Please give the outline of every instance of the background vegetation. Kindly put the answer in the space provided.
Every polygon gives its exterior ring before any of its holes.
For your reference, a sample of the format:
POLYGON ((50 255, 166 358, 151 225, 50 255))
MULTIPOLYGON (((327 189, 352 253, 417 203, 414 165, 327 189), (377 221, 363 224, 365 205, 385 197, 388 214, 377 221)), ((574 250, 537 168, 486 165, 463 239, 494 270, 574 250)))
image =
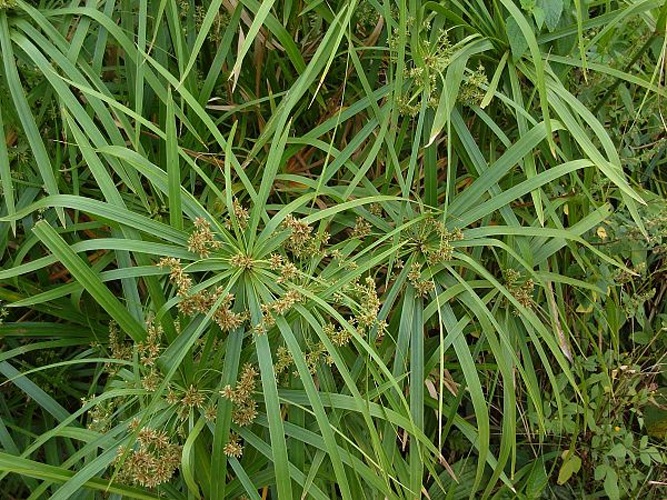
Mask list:
POLYGON ((0 184, 2 191, 0 226, 0 374, 0 497, 10 499, 164 498, 247 499, 665 498, 667 494, 666 262, 667 240, 665 89, 667 4, 660 0, 450 0, 446 1, 332 0, 134 0, 0 0, 0 184))

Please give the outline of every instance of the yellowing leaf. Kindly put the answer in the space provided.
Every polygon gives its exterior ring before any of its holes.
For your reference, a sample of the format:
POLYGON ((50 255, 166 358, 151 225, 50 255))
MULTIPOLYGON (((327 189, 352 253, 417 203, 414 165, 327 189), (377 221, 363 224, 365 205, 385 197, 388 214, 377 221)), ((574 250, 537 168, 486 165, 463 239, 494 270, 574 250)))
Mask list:
POLYGON ((560 468, 557 483, 561 485, 565 484, 570 478, 580 470, 582 462, 580 457, 576 455, 572 454, 571 456, 569 453, 560 468))

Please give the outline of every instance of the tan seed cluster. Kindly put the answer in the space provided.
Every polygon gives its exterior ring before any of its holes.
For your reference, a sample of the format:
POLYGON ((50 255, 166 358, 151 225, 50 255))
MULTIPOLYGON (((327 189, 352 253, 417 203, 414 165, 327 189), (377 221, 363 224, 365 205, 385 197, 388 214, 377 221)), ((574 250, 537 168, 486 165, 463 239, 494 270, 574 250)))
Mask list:
POLYGON ((180 259, 172 258, 162 258, 158 263, 159 268, 169 268, 170 272, 169 278, 172 284, 174 284, 177 288, 177 294, 181 297, 187 296, 192 285, 192 280, 185 272, 181 264, 180 259))
POLYGON ((282 223, 282 228, 290 230, 290 235, 284 246, 297 258, 306 257, 310 257, 314 255, 320 255, 322 252, 321 247, 328 242, 329 234, 325 232, 317 236, 312 235, 312 229, 308 223, 297 219, 290 214, 286 217, 282 223))
POLYGON ((195 229, 191 234, 188 241, 188 251, 199 254, 202 259, 208 257, 212 251, 219 249, 222 243, 215 239, 215 237, 211 229, 210 223, 206 220, 200 217, 199 217, 194 220, 195 229))
POLYGON ((140 363, 145 366, 153 366, 159 355, 161 349, 160 344, 163 331, 161 325, 155 325, 151 320, 147 324, 147 336, 145 340, 136 344, 136 347, 140 363))
POLYGON ((153 488, 170 480, 181 462, 181 446, 172 443, 164 431, 158 431, 147 426, 139 431, 137 438, 138 446, 128 451, 124 446, 119 448, 115 462, 121 468, 117 478, 122 482, 137 485, 144 487, 153 488))
POLYGON ((351 233, 351 237, 357 239, 363 239, 371 234, 372 227, 370 223, 361 217, 357 217, 355 221, 355 225, 351 233))
POLYGON ((408 274, 408 279, 411 284, 415 289, 418 295, 422 297, 426 297, 430 293, 435 290, 435 285, 432 280, 421 280, 421 265, 416 262, 411 265, 410 270, 408 274))
POLYGON ((239 438, 235 433, 231 433, 228 441, 223 449, 223 451, 228 457, 241 458, 244 449, 240 442, 239 438))
POLYGON ((347 330, 343 328, 337 327, 333 323, 329 323, 323 326, 323 331, 331 340, 333 344, 339 347, 345 346, 349 343, 352 338, 352 334, 347 330))
POLYGON ((254 264, 253 258, 249 256, 242 253, 234 254, 230 259, 230 264, 235 267, 245 270, 251 270, 254 264))
POLYGON ((206 399, 203 393, 198 390, 195 386, 191 384, 189 388, 185 392, 181 400, 184 405, 189 408, 202 408, 206 400, 206 399))
POLYGON ((229 385, 225 386, 220 392, 222 396, 231 401, 234 405, 232 416, 233 422, 240 426, 245 426, 251 424, 257 416, 257 404, 253 397, 256 385, 256 380, 258 373, 255 369, 252 364, 248 363, 243 366, 240 378, 234 389, 229 385))

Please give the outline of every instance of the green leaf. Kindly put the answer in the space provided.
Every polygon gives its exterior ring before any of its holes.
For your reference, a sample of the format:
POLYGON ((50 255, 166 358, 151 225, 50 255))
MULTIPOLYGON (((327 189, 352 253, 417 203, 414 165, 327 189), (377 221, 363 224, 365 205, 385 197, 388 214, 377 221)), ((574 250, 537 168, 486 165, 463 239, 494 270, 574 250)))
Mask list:
MULTIPOLYGON (((22 86, 13 50, 6 10, 0 10, 0 49, 4 66, 4 75, 13 101, 31 150, 32 155, 37 165, 45 191, 51 195, 55 195, 59 192, 57 180, 47 150, 22 86)), ((56 211, 60 220, 64 226, 64 212, 61 208, 56 211)), ((2 140, 4 140, 4 134, 2 134, 2 140)))
POLYGON ((604 463, 597 465, 594 471, 594 478, 596 481, 600 481, 604 479, 606 476, 608 471, 611 469, 609 465, 605 463, 604 463))
POLYGON ((616 443, 610 450, 608 453, 609 455, 615 457, 613 458, 621 459, 625 458, 626 454, 626 448, 624 444, 622 443, 616 443))
POLYGON ((581 458, 574 453, 570 452, 565 459, 559 471, 557 482, 561 485, 566 484, 574 474, 578 473, 581 467, 582 463, 581 458))
POLYGON ((620 493, 618 483, 618 476, 615 470, 609 467, 604 482, 604 488, 605 492, 609 498, 609 500, 620 500, 620 493))
POLYGON ((514 17, 510 16, 506 19, 506 30, 513 58, 515 61, 521 58, 529 47, 528 42, 514 17))
POLYGON ((70 272, 74 278, 84 287, 105 311, 118 323, 119 327, 137 342, 141 341, 145 336, 144 328, 128 311, 103 283, 98 274, 93 271, 87 263, 74 252, 53 227, 45 221, 40 221, 35 225, 33 232, 70 272))
POLYGON ((540 458, 534 463, 526 483, 526 489, 525 491, 527 498, 539 498, 546 487, 548 483, 548 477, 545 466, 544 459, 540 458))
MULTIPOLYGON (((60 467, 48 465, 35 461, 14 456, 0 451, 0 470, 19 474, 34 478, 56 482, 65 482, 75 475, 74 471, 66 470, 60 467)), ((143 500, 152 500, 161 498, 157 494, 148 492, 144 490, 116 484, 104 479, 94 478, 86 481, 83 486, 97 491, 121 495, 122 497, 143 500)))
POLYGON ((170 88, 168 94, 165 131, 166 147, 166 167, 168 182, 168 196, 170 225, 176 229, 183 230, 183 224, 181 194, 181 172, 179 155, 178 150, 178 137, 176 127, 175 105, 170 88))
POLYGON ((563 12, 563 0, 537 0, 537 6, 544 12, 544 20, 547 27, 550 32, 553 32, 557 27, 563 12))
POLYGON ((535 7, 532 12, 538 30, 542 30, 541 29, 545 21, 545 10, 540 7, 535 7))

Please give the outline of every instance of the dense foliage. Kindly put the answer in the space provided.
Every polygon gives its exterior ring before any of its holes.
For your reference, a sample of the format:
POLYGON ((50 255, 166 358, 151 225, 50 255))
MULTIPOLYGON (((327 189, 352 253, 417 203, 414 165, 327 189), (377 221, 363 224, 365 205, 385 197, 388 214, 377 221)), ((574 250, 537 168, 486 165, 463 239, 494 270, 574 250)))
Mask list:
POLYGON ((667 3, 660 0, 451 0, 395 2, 388 0, 135 0, 0 0, 0 307, 0 498, 100 498, 241 499, 665 498, 667 494, 667 309, 667 237, 665 91, 667 3))

